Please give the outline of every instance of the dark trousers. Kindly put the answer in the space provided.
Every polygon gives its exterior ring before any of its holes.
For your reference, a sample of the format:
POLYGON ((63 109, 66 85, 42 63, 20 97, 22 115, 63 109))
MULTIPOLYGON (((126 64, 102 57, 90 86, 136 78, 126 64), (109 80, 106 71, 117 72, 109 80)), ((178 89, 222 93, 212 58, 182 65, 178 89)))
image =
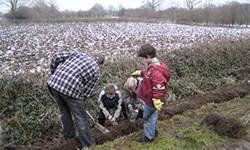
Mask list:
POLYGON ((139 110, 138 114, 136 118, 136 120, 139 119, 143 119, 143 110, 139 110))
POLYGON ((102 110, 100 108, 100 112, 98 117, 98 121, 101 125, 105 125, 104 124, 106 120, 105 116, 102 110))
POLYGON ((90 132, 88 118, 85 109, 83 101, 69 97, 59 92, 54 89, 49 87, 49 89, 51 93, 55 99, 59 107, 59 109, 61 113, 61 118, 63 126, 64 136, 66 138, 71 138, 75 136, 73 120, 72 121, 72 116, 73 114, 78 129, 80 141, 82 147, 92 147, 96 145, 94 140, 92 137, 90 132))

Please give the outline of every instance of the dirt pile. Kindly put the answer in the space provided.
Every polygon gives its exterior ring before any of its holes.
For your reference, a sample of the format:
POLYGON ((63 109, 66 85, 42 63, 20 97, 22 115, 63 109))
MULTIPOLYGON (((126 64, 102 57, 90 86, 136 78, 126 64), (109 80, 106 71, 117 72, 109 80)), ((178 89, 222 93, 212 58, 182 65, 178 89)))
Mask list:
POLYGON ((245 129, 241 123, 237 119, 231 118, 227 118, 223 117, 218 114, 214 113, 211 113, 206 116, 207 117, 203 120, 202 124, 206 124, 208 126, 212 126, 213 130, 219 134, 220 135, 226 135, 233 138, 238 138, 242 137, 247 134, 246 133, 245 129))
POLYGON ((219 103, 223 102, 228 101, 237 97, 242 97, 249 93, 250 91, 250 83, 246 83, 238 85, 228 87, 221 89, 213 91, 203 94, 196 94, 198 95, 188 97, 184 99, 180 102, 174 103, 169 105, 162 110, 159 117, 163 119, 168 118, 176 114, 180 114, 183 112, 188 110, 200 108, 203 105, 207 103, 219 103))
POLYGON ((97 144, 102 144, 107 141, 110 141, 122 136, 127 135, 132 132, 137 131, 143 128, 143 122, 136 122, 134 123, 126 120, 121 122, 120 122, 118 126, 111 126, 113 127, 109 128, 110 132, 109 134, 101 134, 100 131, 95 130, 92 130, 92 133, 94 137, 97 144))

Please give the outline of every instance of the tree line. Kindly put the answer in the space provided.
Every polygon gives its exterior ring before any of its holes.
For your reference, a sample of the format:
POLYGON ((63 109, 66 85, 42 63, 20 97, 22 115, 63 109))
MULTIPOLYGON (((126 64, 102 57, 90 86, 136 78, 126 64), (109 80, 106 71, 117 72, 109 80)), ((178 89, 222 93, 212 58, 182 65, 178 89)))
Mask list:
POLYGON ((111 5, 107 8, 105 8, 100 4, 96 4, 88 10, 84 11, 59 11, 56 3, 52 0, 48 2, 44 0, 0 0, 0 6, 8 7, 9 9, 8 13, 3 14, 6 19, 13 20, 44 20, 46 21, 61 18, 79 18, 102 17, 114 17, 125 18, 123 17, 146 19, 154 19, 159 20, 170 21, 176 23, 198 24, 229 25, 245 25, 247 26, 250 22, 250 2, 240 3, 236 1, 231 1, 224 4, 220 6, 215 5, 211 0, 182 0, 186 7, 180 7, 175 5, 173 0, 168 0, 169 7, 165 9, 159 9, 162 7, 164 0, 143 0, 141 6, 137 8, 133 9, 126 9, 121 5, 117 8, 111 5))

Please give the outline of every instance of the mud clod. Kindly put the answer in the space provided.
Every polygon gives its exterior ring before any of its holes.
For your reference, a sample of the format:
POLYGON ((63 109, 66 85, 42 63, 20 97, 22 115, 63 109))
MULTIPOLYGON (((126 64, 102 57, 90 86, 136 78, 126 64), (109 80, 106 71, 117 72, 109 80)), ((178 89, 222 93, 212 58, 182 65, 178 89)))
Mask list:
POLYGON ((226 118, 219 115, 220 114, 213 113, 209 113, 206 117, 202 122, 202 124, 206 124, 208 126, 212 126, 213 130, 219 134, 220 135, 226 135, 233 138, 239 138, 245 136, 246 134, 245 128, 243 126, 237 119, 230 118, 226 118))

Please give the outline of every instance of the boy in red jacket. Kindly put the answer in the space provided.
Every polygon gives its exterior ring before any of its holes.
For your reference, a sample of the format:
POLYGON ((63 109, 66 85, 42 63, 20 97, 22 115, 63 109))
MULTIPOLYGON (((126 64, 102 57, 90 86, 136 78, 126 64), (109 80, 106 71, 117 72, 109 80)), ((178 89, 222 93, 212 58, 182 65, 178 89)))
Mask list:
POLYGON ((140 86, 136 91, 137 96, 145 102, 144 109, 143 117, 144 119, 144 134, 136 139, 139 142, 150 142, 154 140, 158 133, 157 126, 158 115, 164 103, 164 98, 167 93, 168 88, 168 84, 170 77, 170 71, 166 64, 163 64, 165 63, 159 61, 159 60, 156 56, 156 49, 152 46, 149 44, 148 44, 141 46, 141 47, 138 52, 138 56, 144 58, 148 65, 146 69, 142 71, 136 71, 131 74, 133 76, 142 76, 143 78, 142 82, 140 86))

